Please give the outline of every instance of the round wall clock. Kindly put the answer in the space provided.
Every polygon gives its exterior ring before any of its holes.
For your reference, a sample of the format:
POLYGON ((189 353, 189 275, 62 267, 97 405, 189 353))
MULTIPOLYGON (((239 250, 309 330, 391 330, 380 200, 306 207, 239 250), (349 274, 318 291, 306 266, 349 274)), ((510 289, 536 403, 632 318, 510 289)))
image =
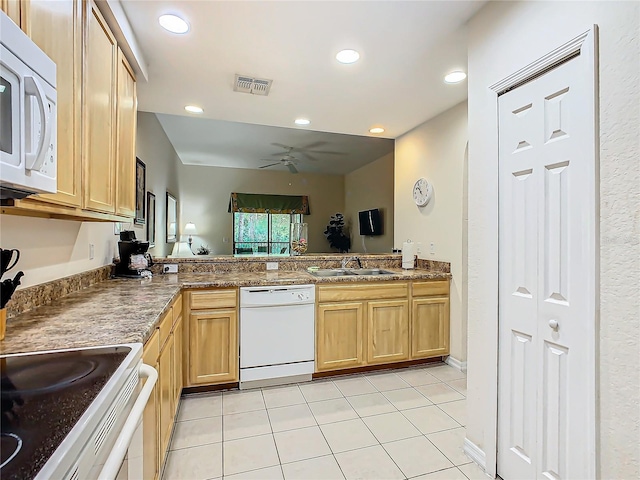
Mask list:
POLYGON ((432 185, 424 178, 420 178, 414 184, 412 193, 414 201, 417 206, 422 207, 428 204, 432 197, 433 189, 432 185))

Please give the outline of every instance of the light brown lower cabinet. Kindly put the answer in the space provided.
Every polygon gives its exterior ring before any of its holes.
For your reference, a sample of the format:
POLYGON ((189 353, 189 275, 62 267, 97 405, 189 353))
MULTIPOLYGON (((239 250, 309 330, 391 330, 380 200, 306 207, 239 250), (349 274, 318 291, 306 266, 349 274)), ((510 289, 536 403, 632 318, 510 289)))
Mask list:
POLYGON ((343 303, 318 304, 316 323, 316 370, 321 371, 362 366, 363 362, 363 302, 346 302, 343 303))
POLYGON ((316 372, 324 372, 370 365, 377 365, 447 355, 449 351, 449 280, 415 282, 411 287, 407 282, 353 283, 319 285, 317 291, 318 303, 316 319, 316 372), (413 299, 411 292, 422 296, 413 299))
MULTIPOLYGON (((160 462, 159 429, 158 420, 160 408, 159 405, 159 384, 156 383, 143 413, 143 480, 154 480, 158 478, 159 474, 160 462)), ((159 350, 159 333, 156 329, 156 331, 147 342, 144 347, 143 358, 143 362, 159 370, 158 362, 159 350)))
POLYGON ((143 362, 154 367, 158 373, 158 379, 143 415, 143 480, 157 480, 161 474, 163 464, 167 453, 182 389, 182 352, 183 324, 181 312, 181 298, 170 307, 158 327, 144 346, 143 362))
POLYGON ((368 321, 367 328, 367 364, 377 364, 402 361, 408 360, 410 355, 409 342, 409 301, 405 300, 368 301, 367 317, 368 321))
POLYGON ((183 345, 186 350, 183 357, 185 363, 184 374, 185 386, 192 386, 211 385, 237 382, 239 378, 238 312, 238 288, 214 288, 210 289, 197 289, 184 291, 183 299, 185 306, 185 324, 183 345))
POLYGON ((449 353, 449 297, 439 296, 441 297, 434 297, 414 298, 412 301, 412 336, 411 357, 415 359, 446 355, 449 353))

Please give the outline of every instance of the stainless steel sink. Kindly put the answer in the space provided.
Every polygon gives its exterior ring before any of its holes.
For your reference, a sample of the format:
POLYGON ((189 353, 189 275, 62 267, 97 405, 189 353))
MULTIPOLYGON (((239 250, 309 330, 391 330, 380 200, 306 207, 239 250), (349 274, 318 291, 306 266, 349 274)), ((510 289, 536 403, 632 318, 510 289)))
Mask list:
POLYGON ((371 269, 355 269, 353 270, 353 274, 358 275, 363 275, 367 276, 374 275, 391 275, 395 273, 395 272, 390 271, 377 268, 373 268, 371 269))
POLYGON ((327 277, 344 276, 353 275, 354 273, 352 269, 320 269, 310 273, 316 276, 321 277, 327 277))
POLYGON ((377 268, 370 269, 321 269, 311 273, 316 276, 321 277, 329 277, 344 276, 359 275, 363 276, 380 275, 387 275, 394 274, 394 272, 377 268))

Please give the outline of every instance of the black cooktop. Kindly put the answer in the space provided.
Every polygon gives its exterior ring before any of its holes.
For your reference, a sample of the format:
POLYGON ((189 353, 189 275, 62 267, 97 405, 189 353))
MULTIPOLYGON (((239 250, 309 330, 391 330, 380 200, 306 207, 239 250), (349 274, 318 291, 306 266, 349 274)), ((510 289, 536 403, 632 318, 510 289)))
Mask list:
POLYGON ((0 357, 1 377, 0 391, 1 401, 0 472, 1 480, 22 480, 34 478, 52 455, 102 389, 130 351, 130 347, 107 347, 103 348, 14 356, 0 357))

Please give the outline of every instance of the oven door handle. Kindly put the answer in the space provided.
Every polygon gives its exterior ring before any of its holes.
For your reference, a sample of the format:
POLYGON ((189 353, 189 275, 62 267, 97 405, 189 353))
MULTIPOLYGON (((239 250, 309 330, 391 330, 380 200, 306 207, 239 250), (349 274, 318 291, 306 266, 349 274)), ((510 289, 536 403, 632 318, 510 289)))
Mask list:
POLYGON ((101 480, 114 480, 119 470, 124 459, 134 434, 143 415, 144 410, 153 390, 158 378, 158 372, 152 367, 143 363, 141 364, 139 372, 140 378, 147 378, 147 379, 139 395, 107 460, 104 465, 98 478, 101 480))

